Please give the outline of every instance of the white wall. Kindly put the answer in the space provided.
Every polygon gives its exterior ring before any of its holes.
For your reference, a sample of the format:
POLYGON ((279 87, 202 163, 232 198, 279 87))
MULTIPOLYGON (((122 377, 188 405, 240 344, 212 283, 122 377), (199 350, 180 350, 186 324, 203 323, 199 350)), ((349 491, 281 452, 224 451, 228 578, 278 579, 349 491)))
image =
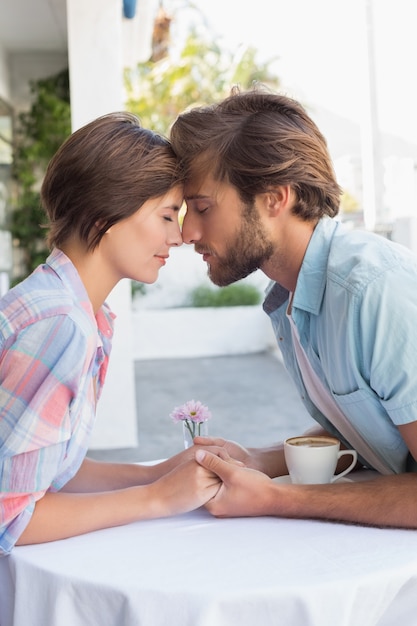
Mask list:
POLYGON ((180 358, 197 358, 257 353, 277 349, 275 338, 270 320, 260 305, 250 306, 157 309, 149 310, 144 309, 136 311, 133 316, 133 351, 136 360, 180 358))
MULTIPOLYGON (((70 76, 72 128, 74 130, 102 114, 123 109, 123 78, 122 5, 121 0, 67 0, 68 38, 68 49, 70 76)), ((134 370, 132 346, 131 295, 129 281, 122 281, 111 293, 108 301, 117 316, 113 346, 106 382, 98 408, 97 422, 93 434, 91 448, 135 447, 138 441, 137 430, 134 370)))
MULTIPOLYGON (((261 305, 251 306, 208 308, 183 308, 192 289, 201 285, 213 286, 207 275, 207 265, 189 244, 171 250, 167 265, 161 269, 157 282, 151 285, 145 285, 146 295, 138 295, 134 301, 133 326, 133 353, 136 360, 171 358, 196 358, 212 356, 254 353, 277 348, 269 317, 264 312, 261 305)), ((243 282, 256 286, 262 295, 270 280, 259 270, 246 278, 243 282)))
POLYGON ((15 109, 26 109, 30 101, 30 82, 51 76, 68 67, 68 59, 66 54, 54 52, 31 52, 29 53, 10 53, 8 62, 10 73, 10 91, 11 103, 15 109))

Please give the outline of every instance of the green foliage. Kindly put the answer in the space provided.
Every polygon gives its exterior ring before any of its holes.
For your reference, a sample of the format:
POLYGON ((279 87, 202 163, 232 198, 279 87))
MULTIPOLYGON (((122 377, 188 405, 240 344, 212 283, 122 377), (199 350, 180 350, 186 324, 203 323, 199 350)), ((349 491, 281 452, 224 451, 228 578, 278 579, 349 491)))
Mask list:
POLYGON ((247 306, 259 304, 261 300, 261 294, 255 286, 247 284, 234 284, 221 288, 212 288, 208 286, 200 286, 195 288, 190 295, 190 306, 195 307, 218 307, 241 306, 247 306))
POLYGON ((357 213, 360 209, 360 205, 358 201, 352 194, 345 190, 344 191, 341 197, 340 208, 342 213, 347 214, 357 213))
POLYGON ((248 88, 255 82, 262 82, 277 87, 279 83, 278 79, 269 72, 269 63, 256 63, 256 49, 248 48, 240 51, 236 54, 223 50, 212 41, 208 42, 200 39, 193 30, 188 37, 178 60, 164 58, 157 62, 149 61, 125 72, 125 86, 127 95, 126 108, 139 117, 143 125, 165 135, 169 135, 169 128, 179 113, 191 106, 212 103, 229 95, 232 86, 237 84, 244 88, 248 88))
POLYGON ((14 278, 13 284, 21 280, 46 258, 48 251, 45 241, 45 232, 44 225, 46 217, 40 203, 39 186, 49 161, 59 147, 71 132, 69 81, 68 69, 53 76, 31 83, 32 104, 30 110, 20 114, 17 121, 14 138, 14 150, 12 174, 15 182, 16 192, 13 202, 10 230, 14 239, 23 253, 25 271, 23 275, 14 278))
POLYGON ((131 283, 131 289, 132 297, 136 295, 145 295, 146 293, 146 286, 144 283, 132 280, 131 283))

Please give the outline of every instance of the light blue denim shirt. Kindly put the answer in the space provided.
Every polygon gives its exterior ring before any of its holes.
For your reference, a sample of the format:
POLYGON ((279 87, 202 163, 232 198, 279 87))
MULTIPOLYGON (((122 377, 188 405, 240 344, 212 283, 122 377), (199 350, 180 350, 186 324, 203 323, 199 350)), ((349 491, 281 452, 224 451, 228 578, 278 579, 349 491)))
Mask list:
MULTIPOLYGON (((313 368, 331 394, 343 413, 380 458, 384 459, 395 474, 415 469, 407 448, 396 426, 417 420, 417 257, 406 248, 377 235, 364 231, 349 231, 338 221, 325 217, 316 226, 305 255, 298 278, 292 304, 292 317, 297 327, 301 343, 313 368)), ((290 325, 286 315, 289 293, 277 283, 271 283, 263 307, 270 317, 286 368, 294 381, 308 411, 317 422, 349 445, 310 400, 303 384, 294 353, 290 325)))

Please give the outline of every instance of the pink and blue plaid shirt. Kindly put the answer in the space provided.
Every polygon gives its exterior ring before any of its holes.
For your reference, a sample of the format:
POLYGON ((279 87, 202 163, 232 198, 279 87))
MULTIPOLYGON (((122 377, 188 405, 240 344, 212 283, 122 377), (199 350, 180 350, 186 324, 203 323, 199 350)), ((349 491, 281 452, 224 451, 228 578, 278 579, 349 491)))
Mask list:
POLYGON ((10 552, 29 521, 37 501, 48 491, 58 491, 76 474, 86 454, 95 417, 96 402, 100 395, 106 372, 113 333, 113 315, 106 304, 94 315, 87 293, 75 267, 65 254, 56 249, 30 276, 0 299, 0 557, 10 552))

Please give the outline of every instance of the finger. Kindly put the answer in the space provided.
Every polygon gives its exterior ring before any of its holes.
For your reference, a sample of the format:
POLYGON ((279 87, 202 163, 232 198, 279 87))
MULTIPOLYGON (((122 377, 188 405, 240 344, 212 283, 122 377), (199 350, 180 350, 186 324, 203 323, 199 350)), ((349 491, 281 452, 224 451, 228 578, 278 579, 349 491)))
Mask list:
POLYGON ((244 466, 244 463, 230 456, 230 454, 223 448, 219 448, 215 449, 211 449, 210 452, 217 455, 219 457, 225 461, 226 461, 233 464, 241 466, 244 466))
POLYGON ((218 456, 202 449, 196 451, 195 457, 197 462, 202 466, 219 476, 222 480, 227 479, 231 472, 231 466, 232 464, 222 459, 218 456))
MULTIPOLYGON (((229 452, 223 447, 221 447, 217 445, 208 445, 207 448, 210 452, 218 456, 224 460, 226 461, 233 462, 237 465, 241 465, 244 466, 245 464, 231 456, 229 452)), ((195 445, 200 445, 199 442, 195 442, 195 445)))
POLYGON ((214 445, 208 445, 206 449, 206 447, 202 448, 203 450, 208 451, 215 455, 219 456, 221 458, 226 461, 230 460, 231 458, 229 453, 225 448, 214 445))
POLYGON ((242 461, 232 458, 234 457, 229 457, 229 464, 230 464, 242 467, 246 467, 245 463, 242 462, 242 461))
POLYGON ((206 437, 200 436, 196 436, 194 439, 194 443, 200 445, 213 445, 221 447, 226 443, 224 439, 222 438, 206 437))

